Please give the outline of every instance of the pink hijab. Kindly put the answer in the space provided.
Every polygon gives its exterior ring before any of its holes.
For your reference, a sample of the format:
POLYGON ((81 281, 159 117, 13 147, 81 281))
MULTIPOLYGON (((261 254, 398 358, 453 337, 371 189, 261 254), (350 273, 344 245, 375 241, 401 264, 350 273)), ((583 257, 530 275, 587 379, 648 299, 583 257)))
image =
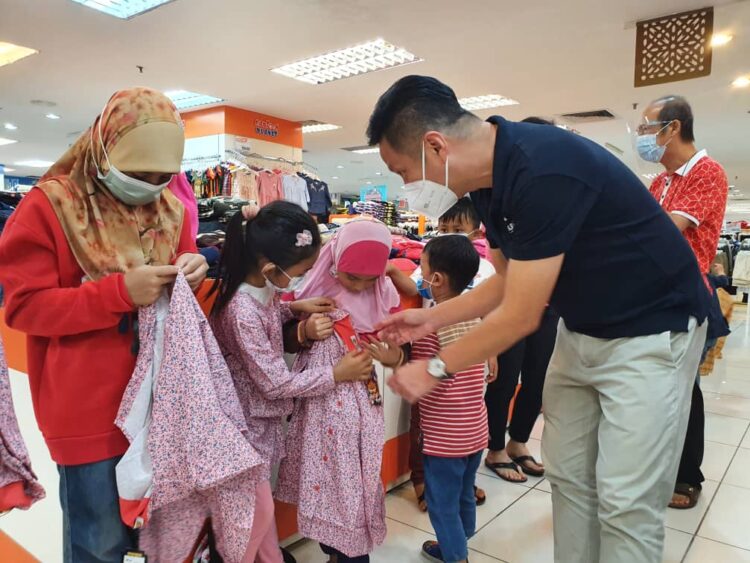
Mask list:
POLYGON ((314 266, 307 275, 305 285, 295 295, 297 299, 316 297, 329 297, 335 300, 338 307, 349 314, 354 328, 358 333, 365 334, 375 332, 375 326, 400 304, 400 299, 395 287, 385 273, 391 247, 391 236, 385 224, 372 220, 363 219, 352 221, 343 226, 329 243, 322 249, 319 257, 314 266), (360 293, 348 292, 332 274, 339 271, 362 276, 380 276, 373 287, 360 293))
POLYGON ((187 212, 187 216, 192 240, 194 241, 198 234, 199 224, 197 204, 196 198, 192 187, 188 181, 184 172, 181 172, 173 177, 168 186, 171 191, 183 204, 187 212))

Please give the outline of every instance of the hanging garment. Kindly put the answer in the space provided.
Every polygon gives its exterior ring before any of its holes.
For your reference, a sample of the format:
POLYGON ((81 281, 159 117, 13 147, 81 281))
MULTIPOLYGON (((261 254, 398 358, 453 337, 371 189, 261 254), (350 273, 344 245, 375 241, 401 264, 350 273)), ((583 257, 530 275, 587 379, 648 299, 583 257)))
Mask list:
MULTIPOLYGON (((298 400, 289 425, 287 440, 287 455, 280 467, 276 498, 284 502, 296 504, 299 532, 304 536, 332 547, 350 557, 366 555, 383 542, 386 534, 384 492, 380 475, 384 437, 383 407, 372 404, 366 385, 359 382, 338 383, 334 390, 324 395, 298 400)), ((312 348, 299 354, 294 367, 295 371, 318 369, 336 364, 346 351, 346 346, 337 336, 316 343, 312 348)), ((331 315, 335 322, 346 316, 339 311, 331 315)))
POLYGON ((282 184, 284 195, 284 199, 289 202, 297 204, 306 211, 308 211, 308 203, 310 200, 306 181, 302 178, 296 175, 284 175, 282 178, 282 184))
POLYGON ((750 251, 741 250, 738 254, 735 262, 732 276, 734 285, 738 287, 750 287, 750 251))
POLYGON ((283 199, 284 195, 281 175, 269 170, 263 170, 258 173, 259 204, 262 207, 274 201, 283 199))
POLYGON ((182 203, 186 211, 186 219, 188 223, 192 239, 194 240, 198 232, 198 212, 197 201, 192 187, 187 178, 185 173, 181 172, 173 177, 168 186, 170 190, 182 203))
POLYGON ((259 199, 258 186, 258 174, 253 170, 238 169, 235 174, 233 186, 234 191, 233 195, 241 199, 258 203, 259 199))
POLYGON ((38 482, 36 476, 32 470, 28 453, 19 429, 14 409, 10 386, 8 370, 4 354, 2 342, 0 340, 0 513, 16 508, 21 509, 27 509, 35 502, 45 497, 45 492, 43 488, 38 482))
POLYGON ((184 277, 179 274, 169 301, 165 298, 139 312, 140 352, 133 376, 125 391, 116 422, 132 445, 116 468, 123 519, 130 525, 144 525, 140 535, 140 544, 151 560, 169 563, 182 561, 187 557, 207 518, 211 518, 219 549, 226 562, 240 562, 245 553, 253 522, 256 490, 260 476, 267 473, 261 458, 247 440, 248 431, 231 376, 207 322, 184 277))

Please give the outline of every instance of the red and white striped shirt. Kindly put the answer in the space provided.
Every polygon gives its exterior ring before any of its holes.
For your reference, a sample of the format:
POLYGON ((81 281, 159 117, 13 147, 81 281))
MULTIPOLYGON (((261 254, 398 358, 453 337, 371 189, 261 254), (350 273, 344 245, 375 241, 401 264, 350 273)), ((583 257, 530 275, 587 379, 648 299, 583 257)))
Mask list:
MULTIPOLYGON (((419 401, 423 449, 423 454, 441 457, 461 457, 473 454, 487 447, 489 435, 486 410, 484 400, 485 366, 482 362, 456 374, 453 378, 441 381, 435 389, 419 401)), ((412 358, 416 360, 430 359, 439 353, 446 343, 446 336, 451 342, 477 323, 461 323, 459 327, 453 326, 441 331, 440 337, 436 334, 431 334, 417 341, 412 344, 412 358)))

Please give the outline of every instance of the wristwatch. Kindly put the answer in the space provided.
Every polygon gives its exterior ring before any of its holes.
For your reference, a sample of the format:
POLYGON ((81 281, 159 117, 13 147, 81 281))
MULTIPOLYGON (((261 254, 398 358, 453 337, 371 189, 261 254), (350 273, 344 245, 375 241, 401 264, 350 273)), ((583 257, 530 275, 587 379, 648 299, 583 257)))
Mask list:
POLYGON ((454 375, 447 372, 445 363, 439 356, 435 356, 428 361, 427 370, 429 374, 434 378, 438 380, 450 379, 454 375))

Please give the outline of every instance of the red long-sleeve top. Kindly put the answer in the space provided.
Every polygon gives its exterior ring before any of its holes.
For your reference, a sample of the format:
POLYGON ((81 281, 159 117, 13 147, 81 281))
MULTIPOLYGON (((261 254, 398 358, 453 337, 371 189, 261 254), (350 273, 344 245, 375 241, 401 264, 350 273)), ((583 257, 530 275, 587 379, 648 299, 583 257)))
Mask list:
MULTIPOLYGON (((58 219, 45 194, 35 188, 28 194, 8 221, 0 239, 0 280, 5 292, 5 322, 12 328, 27 334, 28 373, 36 418, 54 461, 62 465, 74 465, 100 461, 123 454, 128 446, 127 440, 114 423, 124 390, 133 371, 136 358, 132 352, 133 337, 132 326, 124 334, 119 328, 124 315, 135 310, 126 288, 123 274, 112 274, 98 281, 82 283, 84 273, 73 255, 58 219)), ((176 255, 196 251, 195 242, 190 238, 189 222, 185 219, 176 255)))

